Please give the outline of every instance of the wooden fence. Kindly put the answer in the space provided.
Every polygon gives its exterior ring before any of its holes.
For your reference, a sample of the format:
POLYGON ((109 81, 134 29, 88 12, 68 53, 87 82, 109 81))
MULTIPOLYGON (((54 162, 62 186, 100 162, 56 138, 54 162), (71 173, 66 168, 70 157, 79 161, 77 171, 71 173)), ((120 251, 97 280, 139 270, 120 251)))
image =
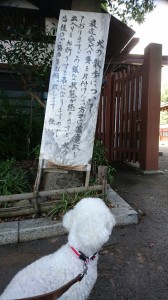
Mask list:
POLYGON ((132 66, 118 73, 109 73, 107 76, 107 81, 102 89, 96 132, 96 138, 102 141, 103 144, 107 151, 107 158, 109 162, 118 161, 139 162, 141 168, 145 170, 158 170, 158 152, 159 130, 160 100, 161 70, 161 45, 155 44, 151 44, 145 49, 144 64, 138 67, 132 66))
POLYGON ((64 189, 51 190, 47 191, 38 191, 40 192, 35 191, 30 193, 19 194, 15 194, 0 196, 0 218, 4 218, 35 214, 37 218, 41 213, 48 213, 48 215, 52 216, 52 212, 55 208, 57 203, 59 207, 59 205, 61 200, 60 199, 61 195, 66 194, 84 193, 89 192, 87 191, 92 192, 96 191, 97 194, 99 191, 99 196, 104 198, 105 196, 106 198, 105 190, 105 184, 101 185, 96 185, 85 187, 76 187, 64 189), (25 204, 26 203, 20 203, 16 205, 15 206, 16 202, 21 200, 27 200, 29 201, 25 204), (47 200, 41 201, 39 200, 43 198, 47 200), (9 207, 8 208, 7 203, 11 203, 9 207))
POLYGON ((142 83, 142 68, 132 68, 128 67, 127 72, 124 70, 121 72, 108 74, 107 79, 107 83, 102 90, 100 102, 100 107, 98 116, 97 137, 98 139, 102 139, 104 145, 107 150, 107 157, 109 162, 116 161, 123 161, 127 160, 135 162, 139 160, 139 121, 137 121, 141 119, 141 105, 142 83), (111 94, 113 100, 111 102, 111 94))

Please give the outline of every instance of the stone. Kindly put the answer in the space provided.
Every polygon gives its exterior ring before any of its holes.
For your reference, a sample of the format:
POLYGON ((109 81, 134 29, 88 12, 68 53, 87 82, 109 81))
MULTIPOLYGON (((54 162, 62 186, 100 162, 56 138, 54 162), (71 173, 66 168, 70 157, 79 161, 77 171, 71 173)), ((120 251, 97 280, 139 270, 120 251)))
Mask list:
POLYGON ((14 221, 12 222, 6 222, 0 223, 0 245, 16 243, 18 242, 18 221, 14 221))
POLYGON ((84 172, 70 171, 65 171, 67 172, 60 171, 54 172, 46 171, 44 174, 44 190, 47 191, 47 190, 60 189, 76 187, 79 187, 83 185, 84 183, 84 172))
POLYGON ((110 188, 108 188, 107 193, 107 197, 108 199, 112 204, 111 212, 114 214, 116 221, 116 226, 123 225, 138 224, 138 213, 126 202, 112 189, 110 188))
POLYGON ((52 220, 45 218, 37 218, 39 219, 35 219, 20 221, 19 224, 19 242, 27 241, 45 238, 53 237, 59 235, 65 234, 66 232, 61 223, 52 221, 52 220))

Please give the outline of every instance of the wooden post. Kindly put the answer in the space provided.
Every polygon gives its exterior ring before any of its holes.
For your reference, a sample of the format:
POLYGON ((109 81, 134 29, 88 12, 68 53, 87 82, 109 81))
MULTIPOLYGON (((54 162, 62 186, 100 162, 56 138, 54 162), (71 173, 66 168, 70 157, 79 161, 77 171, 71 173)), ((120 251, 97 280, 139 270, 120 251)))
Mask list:
POLYGON ((145 49, 143 70, 142 85, 142 92, 141 115, 140 143, 140 168, 147 171, 154 170, 158 170, 158 163, 159 141, 159 131, 160 109, 160 101, 161 79, 161 74, 162 52, 162 45, 153 43, 148 45, 145 49))
POLYGON ((85 183, 85 187, 88 187, 89 186, 90 172, 91 171, 87 171, 86 174, 85 183))
POLYGON ((38 194, 40 183, 41 178, 42 174, 42 170, 44 162, 44 160, 42 159, 39 160, 38 170, 36 178, 34 187, 35 203, 35 216, 36 218, 39 217, 40 213, 40 208, 38 200, 38 194))
POLYGON ((103 197, 106 202, 107 198, 107 166, 98 166, 98 183, 103 185, 103 197))

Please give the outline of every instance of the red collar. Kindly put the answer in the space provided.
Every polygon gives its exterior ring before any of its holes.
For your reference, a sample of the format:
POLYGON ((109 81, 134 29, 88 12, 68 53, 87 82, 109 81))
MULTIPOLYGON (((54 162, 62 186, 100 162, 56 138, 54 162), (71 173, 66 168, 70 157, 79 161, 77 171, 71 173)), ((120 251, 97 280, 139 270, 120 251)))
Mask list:
POLYGON ((70 246, 70 247, 74 253, 75 253, 78 258, 82 260, 87 264, 90 260, 94 260, 96 258, 97 252, 92 255, 89 257, 84 254, 80 251, 77 251, 74 247, 70 246))

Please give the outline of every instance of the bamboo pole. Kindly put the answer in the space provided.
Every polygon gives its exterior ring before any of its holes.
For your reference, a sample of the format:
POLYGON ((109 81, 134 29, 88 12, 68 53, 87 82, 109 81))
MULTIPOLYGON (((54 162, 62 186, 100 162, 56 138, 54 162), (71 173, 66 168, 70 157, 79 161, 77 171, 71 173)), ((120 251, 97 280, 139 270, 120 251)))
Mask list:
POLYGON ((2 196, 0 196, 0 203, 5 202, 22 200, 27 199, 32 199, 37 197, 37 194, 39 198, 40 197, 60 195, 64 193, 68 193, 70 194, 82 192, 89 191, 103 190, 103 186, 101 185, 93 185, 95 186, 83 187, 79 187, 63 189, 46 191, 33 192, 31 193, 17 194, 2 196))
MULTIPOLYGON (((35 208, 31 207, 28 207, 28 206, 23 208, 19 207, 15 208, 15 210, 11 209, 13 208, 8 208, 8 212, 6 208, 6 211, 0 211, 0 218, 7 218, 23 216, 28 215, 34 215, 36 212, 35 208)), ((54 204, 50 204, 46 206, 41 206, 40 204, 40 209, 41 213, 47 213, 51 211, 55 206, 54 204)))

